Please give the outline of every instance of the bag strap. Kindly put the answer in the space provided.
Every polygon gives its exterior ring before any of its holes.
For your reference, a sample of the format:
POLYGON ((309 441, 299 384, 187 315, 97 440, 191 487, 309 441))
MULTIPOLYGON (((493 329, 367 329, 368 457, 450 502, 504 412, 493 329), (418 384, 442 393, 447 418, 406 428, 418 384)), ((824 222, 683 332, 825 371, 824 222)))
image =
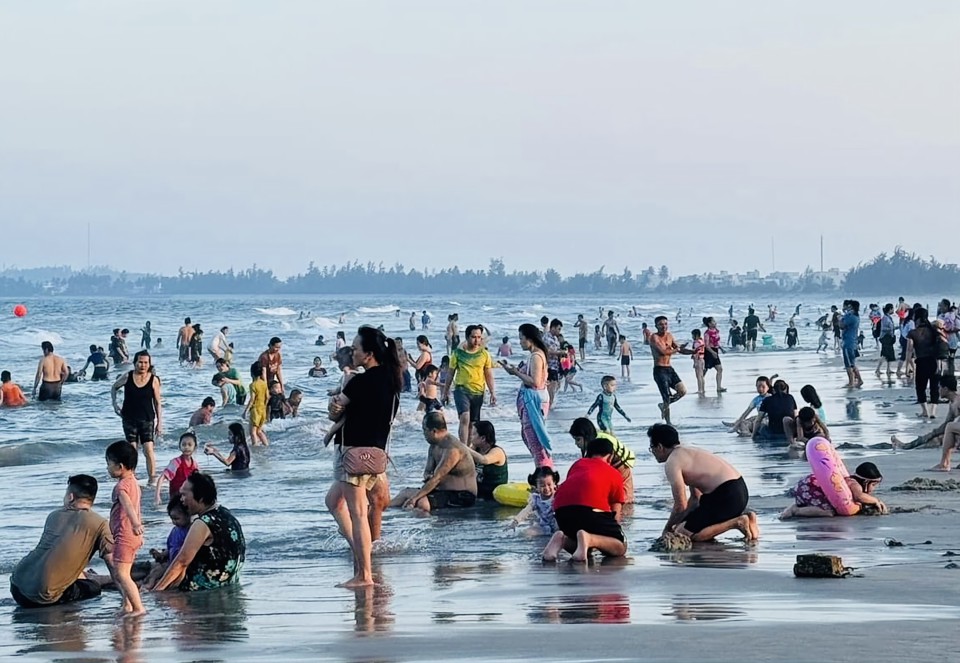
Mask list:
POLYGON ((392 437, 393 430, 396 417, 400 409, 400 401, 399 394, 395 394, 394 404, 395 408, 393 412, 393 416, 391 417, 387 440, 385 444, 384 450, 387 456, 387 458, 390 464, 395 470, 399 470, 389 453, 389 448, 392 437))

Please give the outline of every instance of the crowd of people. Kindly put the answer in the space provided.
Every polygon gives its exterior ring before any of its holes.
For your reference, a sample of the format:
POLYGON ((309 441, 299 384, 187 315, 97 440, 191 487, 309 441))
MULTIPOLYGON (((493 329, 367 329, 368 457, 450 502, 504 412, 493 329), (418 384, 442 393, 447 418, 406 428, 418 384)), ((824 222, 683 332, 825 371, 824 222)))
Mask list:
MULTIPOLYGON (((614 434, 614 412, 631 421, 617 400, 617 376, 602 375, 599 392, 586 414, 570 423, 569 434, 582 456, 562 476, 554 467, 554 443, 545 425, 563 380, 566 388, 586 357, 590 325, 581 313, 576 320, 577 345, 564 340, 562 321, 556 318, 521 324, 515 334, 525 358, 516 365, 509 335, 497 345, 496 362, 488 347, 493 339, 483 324, 466 325, 461 339, 458 314, 451 314, 444 332, 446 352, 437 366, 427 334, 416 336, 416 358, 380 328, 363 325, 350 340, 340 331, 332 359, 340 370, 326 409, 331 424, 323 442, 334 445, 333 479, 324 501, 353 555, 354 574, 342 587, 373 585, 372 545, 381 535, 383 511, 391 506, 430 513, 441 509, 467 509, 494 498, 497 488, 509 482, 509 460, 492 423, 483 418, 483 407, 497 404, 497 370, 516 380, 519 433, 533 464, 528 502, 510 525, 533 522, 537 532, 549 537, 541 557, 554 562, 564 550, 581 563, 593 552, 622 557, 628 549, 621 523, 633 508, 635 453, 614 434), (422 484, 392 492, 388 480, 389 445, 402 394, 415 391, 426 449, 422 484), (448 421, 444 408, 452 404, 457 418, 448 421)), ((124 329, 115 330, 109 352, 90 346, 94 380, 107 379, 110 369, 119 369, 110 393, 125 438, 105 449, 106 472, 115 480, 109 521, 92 510, 99 482, 87 473, 69 477, 61 508, 49 514, 38 546, 19 563, 11 577, 11 593, 20 606, 30 607, 88 599, 109 585, 119 590, 122 615, 144 614, 140 591, 203 590, 238 582, 246 551, 242 527, 229 510, 218 503, 215 479, 197 469, 195 427, 209 424, 217 403, 207 396, 179 441, 179 454, 159 473, 153 443, 164 427, 162 384, 151 359, 152 328, 148 321, 142 329, 141 350, 128 359, 124 329), (136 561, 144 536, 140 510, 142 497, 136 474, 140 449, 157 506, 165 502, 173 525, 165 548, 151 551, 152 562, 136 561), (91 557, 99 552, 111 573, 101 577, 85 568, 91 557)), ((649 347, 661 421, 647 428, 650 455, 663 466, 673 503, 662 531, 701 543, 733 529, 751 543, 761 536, 756 515, 748 508, 749 489, 739 470, 713 452, 681 443, 680 431, 671 425, 671 407, 688 393, 672 362, 674 355, 691 355, 700 396, 705 394, 705 374, 714 369, 717 395, 724 393, 721 355, 728 350, 755 351, 762 323, 751 305, 742 332, 731 314, 730 343, 725 348, 715 317, 704 317, 689 341, 677 342, 664 315, 643 326, 643 345, 649 347)), ((940 400, 947 402, 947 420, 937 429, 901 447, 942 444, 941 469, 949 470, 951 453, 960 440, 960 406, 953 366, 960 330, 955 306, 943 299, 934 317, 921 305, 909 306, 901 299, 897 305, 870 306, 870 324, 880 356, 876 376, 912 378, 922 416, 933 418, 940 400)), ((270 444, 263 427, 274 417, 298 416, 303 392, 288 389, 283 371, 282 340, 274 336, 250 367, 248 384, 234 366, 233 348, 224 325, 205 348, 217 369, 212 379, 223 403, 242 406, 247 425, 230 422, 228 454, 207 443, 202 450, 235 472, 249 471, 252 446, 270 444)), ((781 444, 800 453, 810 440, 831 440, 819 395, 812 384, 799 390, 806 405, 799 409, 787 382, 775 375, 756 378, 756 396, 729 430, 762 444, 781 444)), ((851 389, 864 385, 858 364, 863 342, 859 301, 847 300, 814 323, 822 338, 832 329, 851 389)), ((594 346, 621 365, 620 380, 630 381, 635 355, 613 311, 601 312, 594 330, 594 346)), ((802 478, 782 518, 837 516, 815 474, 802 478)), ((58 400, 71 371, 45 340, 33 390, 38 400, 58 400)), ((863 463, 847 479, 855 503, 885 512, 886 506, 872 494, 883 478, 875 464, 863 463)), ((180 364, 203 365, 202 328, 187 317, 176 338, 180 364)), ((1 372, 0 405, 14 407, 28 402, 8 371, 1 372)), ((798 306, 787 327, 786 348, 799 348, 798 306)), ((319 356, 307 375, 316 379, 329 376, 319 356)), ((419 329, 429 331, 431 317, 423 310, 419 329)), ((410 313, 409 328, 416 329, 417 314, 410 313)), ((776 307, 769 307, 767 322, 775 320, 776 307)))

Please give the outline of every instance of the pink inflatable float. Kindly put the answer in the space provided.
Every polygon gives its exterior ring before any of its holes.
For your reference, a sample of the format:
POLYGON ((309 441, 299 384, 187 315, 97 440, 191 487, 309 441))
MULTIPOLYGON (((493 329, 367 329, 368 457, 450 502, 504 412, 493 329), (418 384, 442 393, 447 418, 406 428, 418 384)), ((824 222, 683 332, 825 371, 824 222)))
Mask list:
POLYGON ((827 499, 838 515, 845 516, 856 515, 860 510, 860 505, 853 500, 852 494, 845 480, 850 475, 842 460, 830 441, 822 437, 815 437, 807 442, 806 449, 807 459, 815 476, 827 499))

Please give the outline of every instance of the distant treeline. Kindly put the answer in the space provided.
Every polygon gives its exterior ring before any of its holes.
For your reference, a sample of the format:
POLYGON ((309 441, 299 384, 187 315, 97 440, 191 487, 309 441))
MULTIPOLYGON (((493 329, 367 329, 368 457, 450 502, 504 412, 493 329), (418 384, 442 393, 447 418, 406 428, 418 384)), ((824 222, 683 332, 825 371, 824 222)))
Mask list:
POLYGON ((543 271, 507 271, 503 259, 491 259, 488 270, 461 270, 457 267, 435 270, 406 269, 401 263, 388 268, 381 264, 352 262, 347 264, 318 267, 311 263, 305 273, 284 279, 256 266, 240 271, 179 272, 176 276, 132 275, 126 273, 76 272, 42 281, 22 276, 12 278, 0 275, 0 295, 17 297, 43 295, 91 296, 249 294, 254 295, 307 294, 519 294, 564 295, 670 293, 687 294, 722 293, 796 293, 869 292, 949 294, 960 289, 960 269, 955 265, 946 265, 907 253, 898 247, 891 256, 883 254, 850 270, 841 284, 825 279, 809 269, 797 279, 763 279, 740 285, 694 275, 671 278, 668 267, 650 267, 636 274, 627 268, 620 273, 607 273, 603 267, 593 272, 564 277, 553 268, 543 271))

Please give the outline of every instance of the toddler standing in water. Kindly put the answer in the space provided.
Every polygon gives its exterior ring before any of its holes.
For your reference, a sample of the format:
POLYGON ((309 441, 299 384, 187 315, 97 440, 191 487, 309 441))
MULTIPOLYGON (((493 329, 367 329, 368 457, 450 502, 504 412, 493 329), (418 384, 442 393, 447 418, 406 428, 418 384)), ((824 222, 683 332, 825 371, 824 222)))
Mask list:
POLYGON ((698 388, 698 395, 705 396, 705 362, 706 344, 699 329, 693 329, 691 333, 692 341, 691 348, 688 349, 685 342, 680 348, 680 354, 691 354, 698 388))
POLYGON ((112 493, 112 502, 110 514, 110 529, 114 540, 112 573, 114 581, 120 591, 122 600, 120 615, 127 617, 133 617, 145 614, 138 587, 131 576, 131 570, 138 549, 142 546, 144 529, 141 520, 141 491, 136 479, 135 472, 138 460, 137 448, 125 441, 117 441, 108 447, 105 454, 107 469, 110 476, 119 480, 112 493))
POLYGON ((588 417, 595 409, 598 409, 597 422, 600 429, 605 432, 613 433, 612 418, 612 414, 614 410, 618 411, 628 422, 632 421, 620 407, 617 401, 615 394, 617 386, 617 382, 614 376, 606 375, 601 380, 601 384, 602 390, 587 412, 588 417))
POLYGON ((510 527, 515 528, 522 522, 529 520, 532 515, 536 518, 536 524, 527 529, 526 533, 532 535, 549 535, 555 533, 558 529, 552 504, 554 495, 561 476, 551 467, 541 466, 528 476, 528 482, 532 488, 527 505, 511 520, 510 527))
POLYGON ((830 328, 826 323, 822 327, 822 331, 818 343, 817 351, 818 355, 821 351, 826 351, 828 346, 828 332, 830 328))
POLYGON ((595 329, 594 340, 596 350, 601 350, 602 348, 603 342, 601 334, 601 329, 600 325, 595 325, 595 329))

